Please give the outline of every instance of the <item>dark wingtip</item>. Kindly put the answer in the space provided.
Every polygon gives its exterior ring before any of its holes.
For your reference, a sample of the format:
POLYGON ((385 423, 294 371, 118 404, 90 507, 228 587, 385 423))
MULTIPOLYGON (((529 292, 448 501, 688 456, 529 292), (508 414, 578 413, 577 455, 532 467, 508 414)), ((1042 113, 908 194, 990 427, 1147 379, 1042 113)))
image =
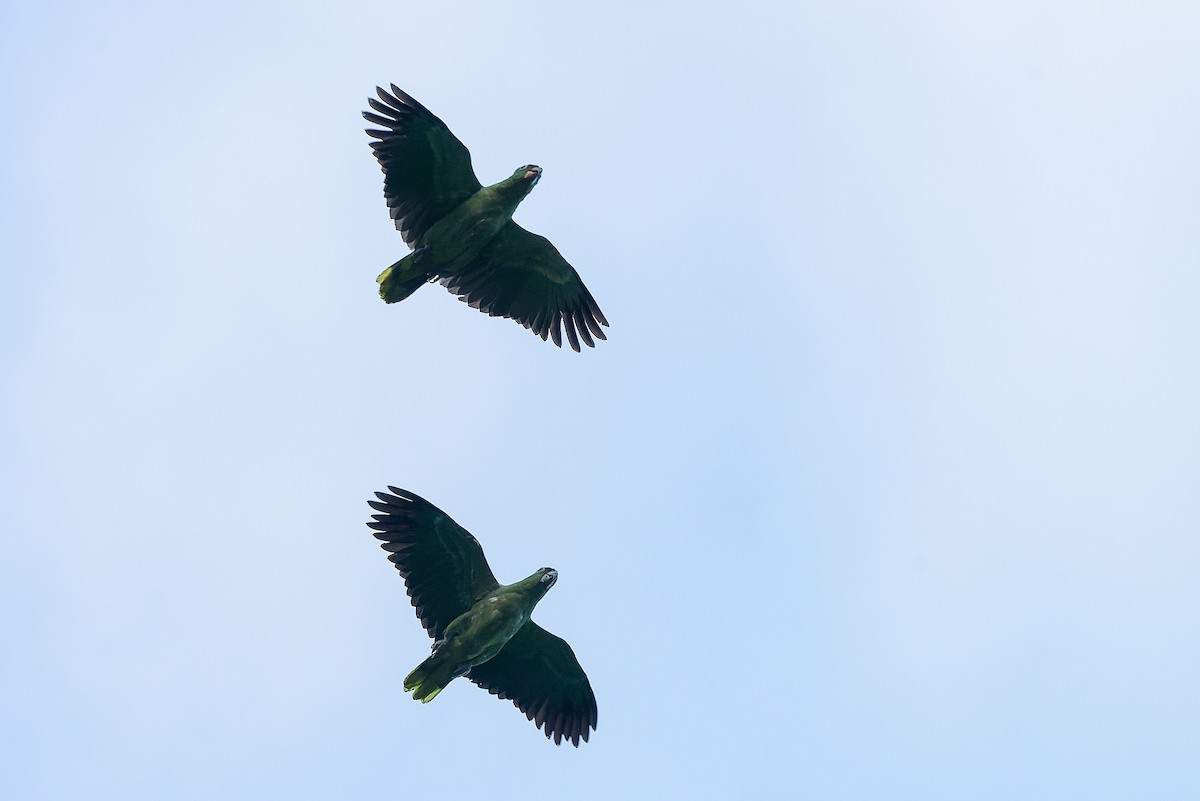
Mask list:
POLYGON ((388 485, 388 490, 395 495, 404 500, 412 502, 413 501, 419 500, 419 496, 412 492, 392 485, 388 485))
POLYGON ((595 343, 590 333, 586 321, 579 318, 586 318, 586 310, 577 310, 575 314, 576 319, 575 326, 580 337, 584 344, 591 348, 595 348, 595 343))
POLYGON ((572 315, 568 314, 564 316, 563 326, 570 345, 573 351, 577 352, 581 352, 579 340, 575 327, 574 319, 572 315))
MULTIPOLYGON (((605 317, 591 293, 585 290, 585 301, 587 307, 595 318, 601 324, 609 327, 609 323, 605 317)), ((600 331, 594 330, 595 334, 600 331)))
POLYGON ((403 112, 407 110, 403 100, 397 97, 394 97, 381 87, 377 85, 376 90, 379 99, 395 110, 403 112))
POLYGON ((561 348, 562 344, 562 335, 561 331, 562 315, 560 311, 556 311, 548 322, 549 333, 551 338, 555 345, 561 348))
MULTIPOLYGON (((580 316, 583 320, 587 328, 598 338, 602 340, 607 340, 596 315, 600 313, 594 301, 589 297, 585 308, 580 311, 580 316)), ((600 315, 600 319, 603 319, 603 315, 600 315)))

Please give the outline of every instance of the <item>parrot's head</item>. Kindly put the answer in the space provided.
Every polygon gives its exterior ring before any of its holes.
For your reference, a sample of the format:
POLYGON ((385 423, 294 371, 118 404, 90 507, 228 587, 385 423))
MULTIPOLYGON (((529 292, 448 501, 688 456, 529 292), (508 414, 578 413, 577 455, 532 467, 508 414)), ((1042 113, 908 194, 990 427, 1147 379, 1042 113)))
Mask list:
POLYGON ((539 569, 518 583, 522 592, 529 593, 535 603, 543 597, 556 582, 558 575, 557 571, 547 566, 539 569))
POLYGON ((518 203, 530 193, 539 180, 542 173, 541 168, 535 165, 524 165, 516 170, 509 178, 497 185, 510 200, 515 199, 518 203))
POLYGON ((526 188, 527 192, 535 186, 541 177, 542 170, 539 166, 533 165, 524 165, 516 171, 515 175, 526 188))

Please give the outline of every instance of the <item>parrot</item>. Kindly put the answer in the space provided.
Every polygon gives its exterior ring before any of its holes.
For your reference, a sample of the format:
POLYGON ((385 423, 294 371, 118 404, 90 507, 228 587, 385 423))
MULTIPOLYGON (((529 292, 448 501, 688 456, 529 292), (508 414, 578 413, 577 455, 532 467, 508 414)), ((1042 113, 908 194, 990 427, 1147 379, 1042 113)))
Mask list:
POLYGON ((499 585, 476 538, 434 505, 413 493, 390 485, 387 493, 377 491, 368 505, 376 511, 368 525, 400 573, 418 618, 433 641, 431 654, 404 677, 403 689, 423 704, 431 701, 454 679, 461 676, 501 699, 508 699, 557 745, 566 740, 577 748, 597 726, 597 703, 591 684, 568 642, 533 623, 532 611, 558 579, 558 571, 545 566, 513 584, 499 585))
POLYGON ((367 98, 372 111, 363 111, 364 119, 383 128, 365 130, 384 175, 384 196, 396 228, 413 251, 387 268, 377 278, 381 299, 391 304, 405 299, 427 282, 438 281, 467 304, 492 316, 508 317, 561 348, 563 330, 573 351, 580 352, 580 342, 595 348, 594 339, 607 340, 601 327, 610 325, 576 271, 547 238, 527 231, 512 220, 513 212, 543 176, 541 167, 527 163, 498 183, 484 187, 475 175, 469 151, 441 120, 393 83, 389 92, 377 86, 378 98, 367 98))

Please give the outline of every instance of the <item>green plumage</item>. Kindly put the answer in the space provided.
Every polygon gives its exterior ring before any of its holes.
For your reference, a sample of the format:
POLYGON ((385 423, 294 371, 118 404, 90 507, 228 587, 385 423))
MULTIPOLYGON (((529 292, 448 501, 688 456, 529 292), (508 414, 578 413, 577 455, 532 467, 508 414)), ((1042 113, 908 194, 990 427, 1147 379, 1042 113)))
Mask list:
POLYGON ((417 700, 427 703, 455 678, 463 676, 501 698, 508 698, 558 745, 564 738, 576 746, 596 728, 597 706, 591 686, 568 643, 536 625, 529 617, 540 600, 557 580, 557 571, 544 567, 514 584, 500 585, 492 574, 477 540, 436 507, 410 492, 389 486, 390 493, 376 493, 378 500, 368 502, 377 512, 368 523, 404 579, 417 615, 434 641, 431 655, 407 675, 402 686, 417 700))
POLYGON ((374 112, 362 112, 365 119, 386 129, 368 129, 374 151, 385 175, 384 193, 394 223, 414 252, 389 267, 378 276, 381 297, 390 304, 405 299, 426 282, 437 280, 473 307, 491 315, 509 317, 560 346, 563 330, 573 350, 580 351, 580 341, 594 348, 594 338, 606 339, 601 327, 609 324, 577 273, 549 241, 518 226, 511 218, 518 205, 540 179, 542 168, 527 164, 499 183, 485 187, 476 179, 469 152, 441 120, 393 84, 391 93, 377 87, 378 99, 368 98, 374 112))
POLYGON ((534 607, 557 578, 557 573, 550 568, 543 568, 518 584, 499 587, 473 604, 469 609, 450 623, 434 646, 433 653, 406 677, 403 687, 407 691, 413 691, 413 698, 425 702, 433 699, 452 679, 465 674, 473 667, 494 658, 529 619, 534 607))

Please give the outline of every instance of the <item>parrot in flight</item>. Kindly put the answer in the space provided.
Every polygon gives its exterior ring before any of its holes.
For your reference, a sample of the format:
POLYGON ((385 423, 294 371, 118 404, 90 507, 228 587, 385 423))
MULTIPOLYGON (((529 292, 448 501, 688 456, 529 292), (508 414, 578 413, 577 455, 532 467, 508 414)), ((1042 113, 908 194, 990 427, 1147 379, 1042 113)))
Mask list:
POLYGON ((373 111, 363 111, 364 119, 383 128, 365 131, 375 140, 370 143, 384 174, 384 193, 394 225, 414 251, 384 270, 377 279, 382 299, 391 304, 405 299, 424 284, 436 280, 473 307, 492 316, 508 317, 561 347, 563 329, 573 350, 580 351, 580 341, 593 348, 595 339, 607 339, 601 327, 610 325, 578 274, 548 239, 523 229, 511 219, 517 207, 538 182, 543 171, 537 165, 525 165, 500 182, 484 188, 474 174, 470 152, 439 118, 393 84, 390 93, 377 86, 378 99, 367 99, 373 111))
POLYGON ((537 625, 530 618, 533 609, 558 579, 558 571, 544 566, 515 584, 501 585, 493 575, 478 541, 444 512, 413 493, 389 485, 389 493, 378 492, 369 505, 376 511, 368 525, 402 576, 419 620, 434 641, 431 654, 405 677, 402 688, 423 703, 431 702, 452 679, 463 676, 501 699, 508 699, 558 745, 565 739, 577 748, 597 726, 597 704, 590 682, 568 643, 537 625))

